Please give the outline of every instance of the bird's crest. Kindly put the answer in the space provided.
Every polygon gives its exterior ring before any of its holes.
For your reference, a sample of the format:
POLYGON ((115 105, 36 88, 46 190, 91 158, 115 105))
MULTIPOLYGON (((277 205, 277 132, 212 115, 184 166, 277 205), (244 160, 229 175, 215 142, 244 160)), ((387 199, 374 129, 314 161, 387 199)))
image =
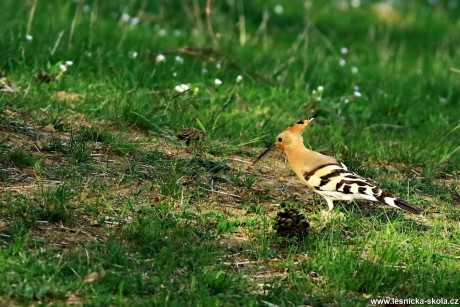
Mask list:
POLYGON ((308 119, 304 120, 301 120, 293 124, 286 129, 285 130, 285 131, 289 131, 293 133, 297 133, 301 134, 304 130, 310 123, 312 121, 316 118, 316 114, 308 119))

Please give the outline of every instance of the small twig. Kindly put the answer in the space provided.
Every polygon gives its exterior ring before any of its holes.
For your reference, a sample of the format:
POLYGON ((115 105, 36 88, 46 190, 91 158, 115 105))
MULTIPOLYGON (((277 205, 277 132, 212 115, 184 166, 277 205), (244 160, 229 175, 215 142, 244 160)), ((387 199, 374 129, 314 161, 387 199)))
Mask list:
POLYGON ((95 153, 91 153, 90 156, 95 157, 101 157, 105 156, 105 154, 95 153))
POLYGON ((234 265, 238 266, 250 264, 256 264, 261 262, 259 261, 233 261, 235 262, 231 261, 233 262, 223 262, 224 265, 230 266, 234 266, 234 265))
POLYGON ((206 18, 207 28, 208 32, 211 37, 213 41, 214 48, 216 48, 218 44, 217 43, 217 39, 214 32, 212 27, 211 10, 211 0, 207 0, 205 12, 206 12, 206 18))
POLYGON ((82 5, 83 5, 83 1, 81 4, 76 7, 73 19, 71 24, 69 36, 68 43, 68 49, 70 50, 72 46, 72 40, 74 33, 76 25, 76 22, 80 14, 82 5))
POLYGON ((373 124, 363 128, 367 130, 373 128, 380 127, 385 128, 389 128, 402 129, 407 127, 399 125, 385 124, 373 124))
POLYGON ((81 277, 71 266, 70 268, 75 275, 79 278, 81 279, 81 277))
POLYGON ((232 101, 234 96, 235 90, 235 86, 234 86, 229 94, 227 99, 224 103, 220 109, 217 113, 212 115, 212 117, 211 121, 213 121, 213 124, 212 129, 213 131, 216 127, 218 122, 218 120, 221 114, 232 101))
MULTIPOLYGON (((0 191, 20 190, 24 189, 37 187, 37 184, 31 184, 33 185, 18 186, 4 187, 0 187, 0 191)), ((44 183, 44 186, 48 187, 49 186, 56 186, 61 184, 61 182, 59 181, 50 181, 50 183, 44 183)))
POLYGON ((34 0, 33 4, 32 5, 31 11, 30 11, 27 25, 26 34, 30 34, 32 24, 33 20, 37 5, 38 1, 39 0, 34 0))
POLYGON ((259 26, 254 35, 254 38, 257 40, 259 36, 260 36, 266 31, 268 23, 269 18, 269 14, 267 10, 265 10, 263 11, 262 20, 259 26))
POLYGON ((239 26, 239 30, 240 34, 239 39, 240 45, 243 46, 245 45, 247 41, 246 26, 246 22, 244 13, 243 2, 237 2, 241 5, 236 5, 238 6, 239 16, 239 23, 238 21, 239 26))
POLYGON ((62 30, 58 35, 53 48, 50 54, 52 56, 54 55, 60 43, 64 33, 65 33, 65 30, 62 30))
POLYGON ((225 195, 230 196, 241 199, 241 196, 234 194, 224 192, 213 190, 206 189, 202 187, 199 187, 199 188, 209 192, 225 195))
POLYGON ((235 158, 228 158, 226 159, 235 161, 248 164, 253 164, 253 162, 243 160, 235 158))
POLYGON ((192 7, 194 17, 195 15, 197 29, 201 32, 204 32, 205 27, 204 26, 201 16, 201 11, 200 6, 198 2, 198 0, 193 0, 192 7))

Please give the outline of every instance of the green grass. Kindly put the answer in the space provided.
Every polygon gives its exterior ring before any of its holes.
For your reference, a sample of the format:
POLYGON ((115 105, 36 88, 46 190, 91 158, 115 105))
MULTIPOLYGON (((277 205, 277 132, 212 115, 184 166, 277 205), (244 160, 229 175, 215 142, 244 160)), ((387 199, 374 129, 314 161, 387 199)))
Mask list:
POLYGON ((53 1, 4 1, 0 15, 0 126, 0 263, 0 304, 173 305, 219 306, 224 305, 366 305, 374 297, 458 298, 460 237, 459 223, 460 111, 458 87, 460 63, 458 48, 460 10, 453 1, 416 1, 393 4, 365 0, 356 8, 348 1, 212 1, 211 13, 206 15, 206 1, 53 1), (268 157, 257 170, 245 164, 272 142, 276 134, 291 123, 318 113, 317 121, 304 135, 306 145, 342 160, 349 168, 426 210, 422 219, 366 203, 337 205, 347 219, 324 222, 318 212, 326 206, 323 201, 295 188, 284 179, 295 176, 268 157), (303 211, 312 224, 310 234, 302 241, 285 241, 271 229, 280 202, 303 211), (186 144, 175 136, 190 126, 204 132, 204 138, 186 144), (185 83, 191 90, 179 94, 174 87, 185 83), (165 56, 165 62, 156 62, 159 53, 165 56))

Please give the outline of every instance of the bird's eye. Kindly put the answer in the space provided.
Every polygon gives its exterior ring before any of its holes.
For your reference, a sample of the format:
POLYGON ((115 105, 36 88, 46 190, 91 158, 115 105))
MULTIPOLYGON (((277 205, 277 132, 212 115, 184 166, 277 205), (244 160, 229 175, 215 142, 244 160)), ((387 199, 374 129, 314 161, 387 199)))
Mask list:
POLYGON ((280 137, 278 139, 279 142, 282 142, 283 139, 280 137))

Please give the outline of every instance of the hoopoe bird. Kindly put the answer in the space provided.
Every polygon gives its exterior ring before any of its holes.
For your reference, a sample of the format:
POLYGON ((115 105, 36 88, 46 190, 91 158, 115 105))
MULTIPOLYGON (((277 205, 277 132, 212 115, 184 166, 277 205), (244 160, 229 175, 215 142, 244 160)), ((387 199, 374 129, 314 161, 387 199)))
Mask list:
POLYGON ((280 149, 286 156, 291 167, 302 183, 325 199, 329 208, 330 213, 334 207, 333 201, 340 201, 365 200, 384 203, 392 207, 405 210, 415 214, 420 214, 423 210, 397 197, 391 193, 382 189, 360 176, 347 169, 345 165, 332 157, 324 155, 306 148, 303 142, 302 134, 305 128, 313 121, 316 115, 306 120, 302 120, 295 123, 280 133, 276 138, 275 143, 266 150, 255 160, 253 164, 257 163, 264 156, 270 151, 275 148, 280 149))

